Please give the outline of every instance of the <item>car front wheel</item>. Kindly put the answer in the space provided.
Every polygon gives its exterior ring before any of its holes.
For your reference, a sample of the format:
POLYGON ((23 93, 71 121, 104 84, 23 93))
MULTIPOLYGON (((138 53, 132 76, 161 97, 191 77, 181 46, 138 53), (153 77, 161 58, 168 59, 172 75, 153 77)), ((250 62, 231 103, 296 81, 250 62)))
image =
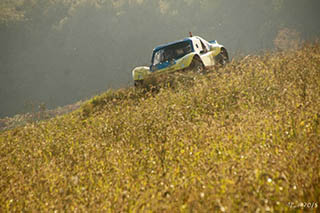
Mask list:
POLYGON ((143 83, 143 80, 136 80, 134 81, 134 85, 137 89, 138 88, 142 87, 143 83))
POLYGON ((204 67, 203 63, 199 60, 201 59, 196 58, 194 59, 193 60, 190 66, 190 67, 194 72, 199 73, 203 73, 205 68, 204 67))
POLYGON ((219 55, 216 56, 216 61, 217 65, 219 65, 223 67, 229 62, 229 58, 227 50, 223 48, 219 54, 219 55))

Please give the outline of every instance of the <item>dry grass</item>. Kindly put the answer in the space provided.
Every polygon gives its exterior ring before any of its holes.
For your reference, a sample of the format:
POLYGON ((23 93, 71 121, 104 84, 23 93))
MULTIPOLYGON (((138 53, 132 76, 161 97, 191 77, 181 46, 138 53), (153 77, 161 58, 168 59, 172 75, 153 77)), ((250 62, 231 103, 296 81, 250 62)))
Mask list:
POLYGON ((15 116, 11 117, 0 118, 0 132, 3 131, 8 130, 31 123, 38 122, 62 115, 69 113, 77 109, 82 105, 82 101, 79 101, 79 102, 50 110, 45 108, 45 104, 40 104, 38 107, 37 111, 33 110, 32 111, 34 112, 30 112, 23 114, 16 114, 15 116))
POLYGON ((107 92, 88 101, 78 110, 69 114, 36 124, 30 124, 0 134, 0 211, 92 211, 131 212, 142 211, 165 212, 277 212, 302 210, 290 208, 289 203, 307 202, 320 204, 320 155, 320 43, 306 45, 298 50, 260 56, 249 56, 238 61, 233 61, 225 68, 214 71, 206 75, 179 74, 169 81, 175 87, 159 88, 151 92, 131 88, 107 92))

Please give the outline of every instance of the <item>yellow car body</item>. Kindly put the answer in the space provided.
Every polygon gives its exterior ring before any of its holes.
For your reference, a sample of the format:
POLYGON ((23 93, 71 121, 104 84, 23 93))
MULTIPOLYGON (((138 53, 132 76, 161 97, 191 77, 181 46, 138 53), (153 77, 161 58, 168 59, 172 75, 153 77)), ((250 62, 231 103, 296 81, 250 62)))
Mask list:
POLYGON ((137 67, 132 70, 132 76, 135 83, 143 81, 147 76, 152 74, 169 73, 190 68, 196 58, 202 64, 203 68, 208 68, 216 65, 219 61, 219 56, 223 51, 226 56, 227 63, 228 59, 228 55, 225 48, 221 45, 214 41, 209 42, 197 36, 193 37, 189 37, 182 40, 177 41, 156 47, 153 51, 152 59, 152 63, 150 67, 144 66, 137 67), (158 55, 161 57, 161 54, 158 54, 160 52, 169 51, 173 52, 177 50, 181 51, 187 49, 187 52, 182 52, 181 58, 175 55, 171 57, 164 58, 156 60, 158 55))

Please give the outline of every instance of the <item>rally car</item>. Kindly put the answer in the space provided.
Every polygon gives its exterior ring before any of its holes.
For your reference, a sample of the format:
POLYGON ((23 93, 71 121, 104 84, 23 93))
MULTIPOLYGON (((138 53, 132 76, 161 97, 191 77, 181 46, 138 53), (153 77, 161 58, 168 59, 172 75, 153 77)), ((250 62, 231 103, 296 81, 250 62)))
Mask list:
POLYGON ((151 63, 150 67, 144 66, 137 67, 132 70, 132 74, 135 86, 141 85, 146 77, 151 74, 158 73, 166 73, 173 72, 181 70, 191 69, 195 71, 200 73, 209 68, 218 65, 224 66, 229 60, 228 52, 224 46, 220 44, 218 44, 216 40, 210 41, 209 42, 198 36, 192 36, 190 33, 190 36, 184 39, 161 45, 157 47, 153 50, 151 63))

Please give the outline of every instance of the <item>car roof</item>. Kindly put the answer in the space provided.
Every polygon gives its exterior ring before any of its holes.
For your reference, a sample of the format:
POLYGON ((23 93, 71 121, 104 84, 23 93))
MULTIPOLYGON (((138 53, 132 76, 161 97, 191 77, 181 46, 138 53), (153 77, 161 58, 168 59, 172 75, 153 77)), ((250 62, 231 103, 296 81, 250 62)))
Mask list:
POLYGON ((166 47, 174 44, 186 41, 191 41, 196 39, 198 37, 187 37, 187 38, 175 41, 160 45, 155 48, 154 48, 153 52, 154 50, 154 52, 166 47))

